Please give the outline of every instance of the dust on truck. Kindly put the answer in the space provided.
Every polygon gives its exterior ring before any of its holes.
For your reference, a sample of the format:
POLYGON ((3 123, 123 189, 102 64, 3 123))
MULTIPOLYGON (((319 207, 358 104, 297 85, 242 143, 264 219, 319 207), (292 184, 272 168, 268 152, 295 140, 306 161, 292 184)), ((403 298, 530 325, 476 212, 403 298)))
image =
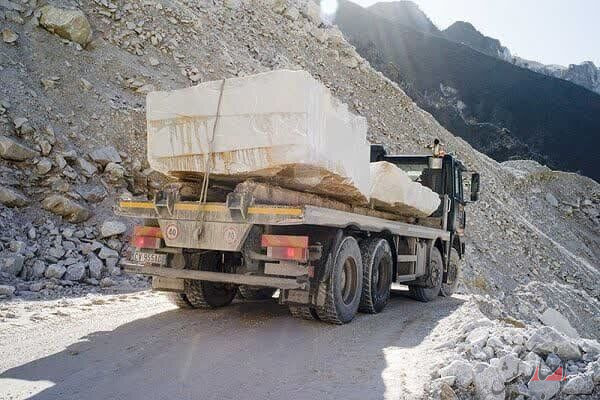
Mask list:
POLYGON ((117 214, 145 220, 144 226, 135 227, 132 240, 135 251, 122 264, 127 272, 152 276, 152 290, 169 292, 169 296, 178 306, 188 308, 214 308, 228 306, 237 294, 246 299, 263 299, 272 297, 279 289, 278 302, 288 305, 292 316, 307 319, 318 319, 329 323, 342 324, 351 321, 357 312, 380 313, 388 303, 392 282, 408 285, 411 295, 419 301, 428 302, 439 296, 451 296, 457 285, 461 261, 465 256, 466 203, 478 200, 479 173, 468 171, 461 162, 449 154, 439 157, 424 155, 388 155, 382 145, 372 145, 371 162, 386 161, 399 167, 413 179, 437 193, 443 201, 432 215, 422 218, 406 217, 365 207, 357 207, 309 193, 286 189, 263 182, 247 181, 235 185, 199 183, 181 181, 167 186, 150 201, 120 201, 117 214), (462 180, 468 181, 466 174, 470 174, 470 199, 466 198, 462 180))

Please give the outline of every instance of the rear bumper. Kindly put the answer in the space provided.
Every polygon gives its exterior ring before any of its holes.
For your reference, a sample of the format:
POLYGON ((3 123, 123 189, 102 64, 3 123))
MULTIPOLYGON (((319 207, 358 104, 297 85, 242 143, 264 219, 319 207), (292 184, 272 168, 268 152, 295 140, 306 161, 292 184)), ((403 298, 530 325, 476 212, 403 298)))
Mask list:
POLYGON ((237 284, 284 289, 304 289, 308 288, 308 282, 300 281, 296 279, 273 277, 224 273, 218 272, 202 271, 150 266, 134 263, 130 261, 122 261, 121 264, 126 272, 170 278, 175 278, 237 284))

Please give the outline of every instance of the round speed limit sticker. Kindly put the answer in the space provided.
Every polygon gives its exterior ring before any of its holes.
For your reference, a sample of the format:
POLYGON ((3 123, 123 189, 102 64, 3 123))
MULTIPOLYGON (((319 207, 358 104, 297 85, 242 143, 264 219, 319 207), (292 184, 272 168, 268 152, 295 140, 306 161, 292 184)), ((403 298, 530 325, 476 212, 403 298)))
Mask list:
POLYGON ((165 234, 166 238, 170 240, 174 240, 178 237, 179 233, 179 231, 177 225, 173 224, 169 224, 165 229, 165 234))
POLYGON ((237 233, 235 229, 230 227, 224 231, 224 238, 225 242, 229 244, 233 244, 235 241, 237 237, 237 233))

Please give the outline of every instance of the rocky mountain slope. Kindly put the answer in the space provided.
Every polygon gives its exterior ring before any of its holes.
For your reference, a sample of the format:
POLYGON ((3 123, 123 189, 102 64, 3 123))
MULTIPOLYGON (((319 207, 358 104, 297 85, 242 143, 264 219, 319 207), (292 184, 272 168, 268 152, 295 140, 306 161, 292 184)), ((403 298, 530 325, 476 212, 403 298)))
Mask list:
POLYGON ((445 37, 458 43, 465 44, 485 54, 508 61, 512 58, 509 50, 506 47, 502 46, 499 40, 486 36, 481 33, 470 23, 462 21, 458 21, 442 31, 445 37))
POLYGON ((499 40, 486 36, 481 33, 471 24, 467 22, 458 21, 443 31, 443 35, 450 40, 467 45, 483 53, 531 70, 545 75, 569 81, 592 91, 600 94, 600 68, 596 67, 594 63, 590 61, 584 62, 580 64, 571 64, 567 67, 558 65, 545 65, 541 63, 524 59, 520 57, 511 55, 510 50, 501 44, 499 40))
POLYGON ((372 13, 386 19, 395 24, 421 32, 424 32, 465 45, 485 54, 544 75, 566 80, 600 94, 600 68, 595 66, 593 62, 587 61, 580 64, 571 64, 567 67, 559 65, 546 65, 538 62, 525 59, 512 54, 508 48, 502 45, 498 39, 486 36, 477 30, 471 23, 463 21, 457 21, 444 30, 439 30, 422 10, 413 2, 408 0, 376 3, 366 9, 372 13))
POLYGON ((567 67, 559 65, 547 65, 514 56, 509 61, 518 66, 546 75, 566 80, 600 94, 600 67, 596 67, 593 62, 587 61, 580 64, 571 64, 567 67))
MULTIPOLYGON (((371 67, 344 38, 338 28, 322 25, 317 7, 311 3, 277 1, 251 2, 234 1, 202 2, 184 0, 128 1, 117 4, 107 0, 53 1, 47 9, 34 0, 25 3, 3 0, 0 4, 4 40, 0 43, 0 203, 0 222, 4 229, 0 237, 0 296, 26 299, 77 294, 92 290, 106 291, 115 286, 127 291, 143 285, 143 280, 120 277, 116 263, 122 252, 124 226, 112 215, 111 207, 118 196, 147 196, 160 185, 161 177, 146 168, 144 96, 149 90, 179 88, 199 82, 282 68, 304 68, 330 88, 354 112, 368 118, 370 141, 385 144, 394 152, 417 152, 437 137, 470 168, 481 171, 483 188, 480 202, 469 205, 467 257, 462 286, 497 329, 527 326, 527 336, 544 323, 584 337, 600 337, 599 231, 600 185, 590 179, 522 164, 501 165, 442 127, 431 115, 417 106, 399 86, 371 67), (66 28, 50 18, 54 13, 68 18, 66 28), (90 34, 83 19, 89 21, 90 34)), ((465 354, 468 362, 493 377, 464 388, 467 395, 511 382, 492 364, 506 353, 482 344, 486 339, 478 339, 482 352, 465 354)), ((574 376, 597 383, 594 364, 597 354, 581 341, 554 332, 541 334, 544 344, 547 338, 580 349, 572 363, 574 376)), ((544 347, 520 348, 519 357, 538 352, 552 366, 544 347)), ((463 390, 447 380, 437 382, 445 390, 463 390)))
POLYGON ((341 1, 335 21, 360 54, 391 79, 399 83, 419 105, 434 115, 442 125, 468 141, 481 151, 500 161, 518 158, 532 158, 556 168, 577 171, 598 180, 597 159, 588 156, 587 149, 599 140, 591 133, 600 130, 600 121, 596 116, 600 106, 600 96, 563 80, 544 76, 489 56, 468 46, 447 39, 440 34, 431 34, 392 21, 348 1, 341 1))

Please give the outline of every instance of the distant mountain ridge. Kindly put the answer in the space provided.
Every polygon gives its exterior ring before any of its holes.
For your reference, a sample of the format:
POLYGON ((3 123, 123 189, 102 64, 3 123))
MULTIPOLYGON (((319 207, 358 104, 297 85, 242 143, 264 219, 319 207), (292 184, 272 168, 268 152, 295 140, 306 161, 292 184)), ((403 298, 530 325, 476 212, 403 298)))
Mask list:
POLYGON ((587 61, 580 64, 571 64, 567 67, 556 65, 545 65, 541 63, 524 59, 516 56, 511 55, 510 50, 501 44, 501 42, 497 39, 486 36, 481 33, 471 24, 467 22, 459 21, 453 24, 445 30, 441 32, 447 38, 456 42, 467 45, 483 53, 542 74, 569 81, 600 94, 600 68, 597 68, 593 62, 587 61))
POLYGON ((462 21, 457 21, 443 31, 444 36, 458 43, 462 43, 491 56, 499 58, 509 62, 512 57, 510 52, 506 47, 502 46, 500 40, 486 36, 481 33, 470 23, 462 21))
POLYGON ((417 5, 411 1, 396 1, 392 2, 385 2, 375 3, 367 9, 374 14, 387 19, 392 22, 399 24, 424 32, 436 34, 440 33, 439 29, 432 22, 425 13, 423 13, 417 5))
MULTIPOLYGON (((598 157, 591 156, 590 150, 600 146, 600 96, 572 83, 537 73, 520 67, 468 45, 447 38, 443 32, 430 30, 427 16, 415 16, 416 6, 387 8, 394 11, 410 9, 410 18, 402 18, 390 12, 381 17, 381 8, 376 5, 366 9, 348 1, 340 0, 335 22, 361 55, 389 78, 399 83, 418 105, 433 114, 436 119, 449 130, 462 137, 483 152, 500 161, 521 158, 535 159, 554 168, 581 172, 600 181, 600 168, 598 157), (420 30, 418 26, 426 26, 427 32, 420 30), (373 8, 380 10, 377 14, 372 12, 373 8)), ((477 30, 467 26, 471 34, 477 30)), ((495 43, 485 40, 481 43, 495 43)), ((487 52, 494 48, 488 46, 487 52)))

